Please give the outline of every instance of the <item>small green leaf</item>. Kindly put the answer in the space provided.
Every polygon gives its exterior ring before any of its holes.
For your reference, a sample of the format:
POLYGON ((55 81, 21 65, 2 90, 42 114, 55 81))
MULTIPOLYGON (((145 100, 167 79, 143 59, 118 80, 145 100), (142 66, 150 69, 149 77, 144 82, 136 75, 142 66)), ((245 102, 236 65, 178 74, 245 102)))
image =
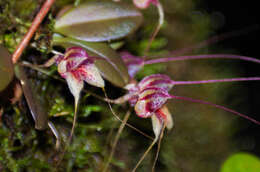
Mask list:
POLYGON ((13 78, 14 73, 13 68, 11 56, 7 49, 0 45, 0 91, 4 90, 12 80, 13 78))
POLYGON ((102 58, 105 60, 96 60, 95 63, 101 73, 102 76, 113 84, 120 87, 124 87, 128 82, 129 78, 128 72, 126 67, 120 56, 111 47, 105 43, 100 43, 88 42, 75 39, 62 37, 56 34, 53 38, 53 44, 56 45, 64 46, 66 48, 74 46, 78 46, 84 48, 90 55, 95 57, 97 56, 102 58))
POLYGON ((15 73, 16 77, 20 80, 22 87, 23 93, 25 97, 29 107, 32 115, 35 122, 35 128, 41 130, 46 129, 48 124, 48 115, 39 98, 37 98, 37 94, 38 95, 33 88, 34 88, 32 84, 29 79, 28 79, 24 70, 22 66, 16 65, 15 68, 15 73))
POLYGON ((92 42, 97 42, 108 41, 118 39, 126 36, 132 33, 139 27, 141 23, 143 18, 141 13, 137 9, 132 6, 128 4, 122 3, 116 3, 111 1, 107 2, 98 2, 91 2, 85 3, 73 8, 69 9, 58 18, 55 25, 55 31, 58 33, 75 38, 81 40, 92 42))
POLYGON ((260 170, 260 159, 257 157, 251 154, 247 153, 238 153, 231 156, 226 160, 222 166, 221 171, 222 172, 259 172, 260 170))

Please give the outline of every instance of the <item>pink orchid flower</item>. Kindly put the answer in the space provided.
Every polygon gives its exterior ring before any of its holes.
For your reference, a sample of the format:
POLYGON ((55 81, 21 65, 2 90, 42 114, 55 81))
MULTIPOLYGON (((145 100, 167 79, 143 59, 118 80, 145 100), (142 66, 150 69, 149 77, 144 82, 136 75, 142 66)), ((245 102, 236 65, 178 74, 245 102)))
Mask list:
POLYGON ((66 49, 64 56, 60 55, 56 57, 56 62, 58 66, 58 71, 61 76, 66 80, 70 90, 77 101, 79 98, 80 93, 83 88, 83 84, 85 80, 88 84, 89 84, 94 86, 103 88, 104 86, 104 81, 98 69, 95 65, 94 62, 95 58, 94 57, 90 57, 85 50, 79 47, 73 47, 66 49))
POLYGON ((166 105, 167 100, 171 98, 171 95, 167 92, 173 87, 173 83, 172 81, 168 76, 160 74, 153 74, 155 75, 151 75, 144 78, 139 82, 137 86, 139 89, 138 98, 135 105, 135 109, 136 113, 139 117, 146 118, 150 117, 152 118, 152 122, 154 133, 157 139, 164 125, 169 129, 173 128, 173 124, 172 117, 166 105))
POLYGON ((174 86, 173 82, 167 75, 157 74, 153 74, 142 79, 138 84, 132 83, 127 85, 125 88, 129 90, 129 92, 124 98, 129 102, 131 106, 134 106, 135 111, 137 115, 142 118, 151 118, 155 135, 157 140, 160 132, 164 125, 170 130, 173 126, 172 117, 165 104, 167 100, 171 98, 171 95, 167 92, 174 86))
POLYGON ((84 49, 79 47, 73 47, 66 49, 65 55, 58 55, 54 58, 58 66, 58 71, 61 76, 65 79, 68 85, 70 91, 73 95, 75 100, 75 104, 74 115, 73 123, 71 131, 68 142, 70 143, 73 135, 76 123, 77 113, 77 109, 81 90, 82 90, 84 85, 84 81, 85 81, 89 84, 94 86, 104 88, 104 81, 97 67, 95 66, 94 61, 98 58, 94 57, 90 57, 84 49))

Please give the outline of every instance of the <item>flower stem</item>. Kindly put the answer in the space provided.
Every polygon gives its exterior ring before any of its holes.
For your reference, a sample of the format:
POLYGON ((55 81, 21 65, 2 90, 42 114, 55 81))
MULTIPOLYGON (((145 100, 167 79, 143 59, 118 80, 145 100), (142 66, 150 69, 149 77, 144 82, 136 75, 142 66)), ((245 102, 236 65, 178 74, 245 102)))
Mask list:
POLYGON ((161 26, 162 27, 164 20, 164 12, 163 7, 159 1, 158 2, 156 5, 158 11, 159 17, 158 25, 157 26, 152 34, 152 35, 144 52, 144 56, 145 54, 144 58, 145 58, 147 53, 148 53, 152 43, 156 36, 160 30, 161 26))
MULTIPOLYGON (((131 125, 127 123, 125 125, 141 134, 147 138, 153 140, 153 137, 150 136, 146 134, 140 130, 131 125)), ((110 110, 116 119, 120 121, 122 124, 123 122, 123 121, 114 111, 109 101, 107 101, 108 105, 110 109, 110 110)), ((108 97, 104 88, 101 89, 103 90, 105 97, 105 99, 108 100, 108 97)))
POLYGON ((47 14, 55 0, 46 0, 44 4, 39 12, 35 18, 29 30, 26 34, 23 39, 18 46, 13 54, 12 59, 13 63, 15 64, 19 59, 23 51, 27 46, 32 37, 39 26, 40 24, 43 20, 47 14))
POLYGON ((120 126, 118 130, 112 145, 111 151, 108 159, 103 170, 102 171, 102 172, 106 172, 112 159, 113 158, 116 147, 117 144, 120 136, 129 118, 131 113, 129 112, 131 111, 127 111, 127 112, 123 120, 123 121, 120 126))

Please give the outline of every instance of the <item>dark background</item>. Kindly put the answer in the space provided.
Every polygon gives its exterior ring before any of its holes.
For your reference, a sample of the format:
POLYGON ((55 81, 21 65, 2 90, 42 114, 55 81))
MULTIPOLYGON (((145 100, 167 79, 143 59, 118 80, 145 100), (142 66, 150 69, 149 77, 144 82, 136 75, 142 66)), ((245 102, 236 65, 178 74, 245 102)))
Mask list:
MULTIPOLYGON (((259 58, 259 40, 260 36, 259 13, 259 7, 256 1, 249 1, 221 0, 216 1, 205 1, 203 5, 208 13, 214 13, 219 12, 223 14, 224 20, 221 26, 216 30, 217 34, 233 31, 257 25, 258 29, 237 37, 223 41, 219 44, 223 47, 231 48, 236 50, 237 54, 258 58, 259 58)), ((259 94, 260 82, 257 82, 252 82, 246 83, 247 90, 248 94, 248 100, 249 102, 245 105, 248 110, 248 115, 260 121, 260 108, 259 94)), ((259 132, 260 130, 260 126, 250 123, 245 126, 242 125, 246 124, 240 124, 244 127, 237 135, 234 139, 238 139, 238 137, 246 138, 250 137, 255 140, 255 143, 252 150, 248 150, 260 156, 260 136, 259 132)), ((249 63, 241 61, 239 64, 239 67, 244 70, 245 76, 260 76, 260 69, 259 64, 249 63)))

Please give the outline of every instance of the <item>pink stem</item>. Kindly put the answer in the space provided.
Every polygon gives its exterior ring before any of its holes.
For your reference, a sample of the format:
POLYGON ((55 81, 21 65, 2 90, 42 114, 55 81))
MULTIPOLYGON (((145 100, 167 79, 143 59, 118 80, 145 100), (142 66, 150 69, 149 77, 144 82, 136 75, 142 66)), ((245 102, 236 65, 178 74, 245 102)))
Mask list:
POLYGON ((172 81, 172 84, 177 85, 185 85, 200 84, 214 83, 223 82, 228 82, 243 81, 259 81, 260 79, 260 77, 245 77, 243 78, 236 78, 220 79, 208 80, 192 81, 172 81))
POLYGON ((211 103, 212 102, 208 102, 203 100, 195 99, 187 97, 179 96, 175 96, 171 95, 171 98, 179 100, 182 100, 196 103, 208 105, 215 107, 234 114, 239 116, 252 122, 258 125, 260 125, 260 122, 248 116, 233 110, 223 106, 211 103))
POLYGON ((13 54, 12 59, 13 63, 15 64, 19 59, 23 51, 26 47, 37 29, 42 21, 45 17, 49 11, 52 5, 55 1, 56 0, 46 0, 40 11, 35 18, 29 30, 22 40, 13 54))
POLYGON ((229 54, 209 54, 205 55, 198 55, 184 56, 180 56, 164 58, 154 59, 145 61, 145 65, 149 64, 162 63, 168 62, 171 61, 181 61, 186 60, 203 59, 237 59, 241 60, 248 61, 256 63, 260 63, 260 60, 255 58, 244 56, 229 54))

